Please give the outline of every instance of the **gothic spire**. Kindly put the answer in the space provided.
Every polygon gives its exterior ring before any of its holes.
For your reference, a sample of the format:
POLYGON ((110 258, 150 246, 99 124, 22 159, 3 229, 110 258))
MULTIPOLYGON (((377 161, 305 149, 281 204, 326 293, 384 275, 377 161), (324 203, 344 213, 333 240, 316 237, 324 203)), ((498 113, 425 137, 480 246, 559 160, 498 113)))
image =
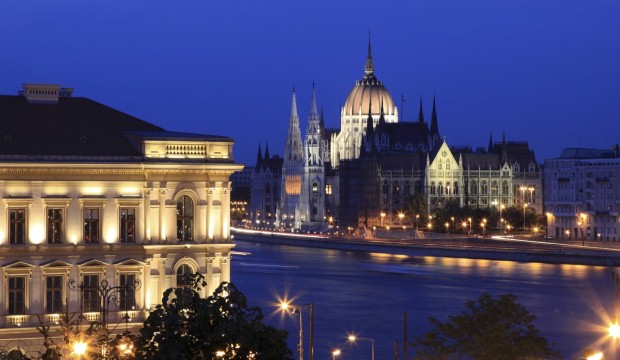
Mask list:
POLYGON ((431 119, 431 125, 430 130, 431 136, 439 136, 439 134, 437 116, 436 108, 435 97, 433 97, 433 103, 431 119))
POLYGON ((264 160, 268 161, 270 157, 269 152, 268 144, 266 141, 266 144, 265 153, 264 160))
POLYGON ((418 118, 418 122, 420 123, 424 123, 424 116, 423 111, 422 98, 420 98, 419 113, 418 118))
POLYGON ((314 82, 313 81, 312 88, 312 98, 311 103, 310 116, 318 118, 318 114, 316 101, 315 86, 314 82))
POLYGON ((257 158, 256 162, 255 169, 258 170, 260 169, 262 162, 262 154, 260 142, 259 141, 258 148, 257 158))
POLYGON ((299 119, 297 111, 295 88, 293 86, 291 113, 289 121, 288 134, 286 143, 285 154, 284 162, 291 162, 295 163, 303 161, 303 156, 301 140, 301 134, 299 126, 299 119))
POLYGON ((374 67, 372 58, 371 49, 370 30, 369 33, 368 46, 368 50, 367 57, 365 67, 365 74, 368 76, 373 75, 374 71, 374 67))
POLYGON ((493 145, 492 132, 490 134, 488 149, 488 153, 491 153, 493 149, 493 145))

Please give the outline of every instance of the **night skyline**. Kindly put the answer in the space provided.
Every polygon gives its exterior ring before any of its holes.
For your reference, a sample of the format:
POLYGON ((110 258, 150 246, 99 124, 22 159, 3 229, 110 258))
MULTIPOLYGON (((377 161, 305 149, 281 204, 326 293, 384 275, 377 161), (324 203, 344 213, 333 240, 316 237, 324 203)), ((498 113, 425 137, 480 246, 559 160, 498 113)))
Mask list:
POLYGON ((75 96, 87 97, 170 130, 230 136, 236 140, 234 151, 236 161, 254 164, 258 143, 269 142, 270 154, 283 154, 289 115, 292 87, 296 87, 301 127, 305 133, 313 81, 316 85, 318 105, 324 109, 326 127, 339 127, 340 107, 355 84, 363 75, 369 28, 377 77, 384 82, 405 121, 415 121, 421 97, 427 121, 430 117, 432 98, 436 95, 440 131, 450 145, 487 146, 490 133, 497 142, 505 131, 507 139, 528 141, 539 162, 558 156, 564 147, 607 148, 618 142, 616 135, 620 129, 620 42, 616 41, 620 26, 616 20, 620 5, 614 1, 582 2, 578 1, 510 2, 479 1, 463 3, 453 1, 419 2, 394 1, 379 8, 372 2, 302 2, 293 6, 283 0, 265 3, 243 2, 170 4, 159 1, 123 3, 85 3, 74 1, 41 4, 35 1, 3 4, 0 10, 0 34, 5 52, 0 60, 4 73, 0 88, 1 94, 16 94, 22 83, 55 83, 75 88, 75 96), (401 94, 408 100, 401 109, 401 94))

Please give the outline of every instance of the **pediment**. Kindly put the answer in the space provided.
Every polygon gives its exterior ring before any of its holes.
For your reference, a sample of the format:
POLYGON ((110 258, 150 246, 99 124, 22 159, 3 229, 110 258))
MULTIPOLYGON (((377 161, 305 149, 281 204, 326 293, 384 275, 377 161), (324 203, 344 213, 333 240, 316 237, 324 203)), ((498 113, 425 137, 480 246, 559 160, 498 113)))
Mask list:
POLYGON ((73 265, 69 263, 61 260, 54 259, 45 262, 40 265, 41 267, 46 268, 58 268, 63 267, 63 268, 72 266, 73 265))
POLYGON ((16 261, 10 262, 6 264, 2 265, 2 268, 7 269, 32 269, 36 266, 35 265, 25 262, 17 260, 16 261))
POLYGON ((77 264, 80 266, 85 267, 105 266, 108 266, 109 264, 105 262, 95 259, 89 259, 77 264))
POLYGON ((115 265, 119 266, 143 266, 147 264, 145 262, 130 258, 126 258, 128 259, 123 259, 116 262, 115 265))

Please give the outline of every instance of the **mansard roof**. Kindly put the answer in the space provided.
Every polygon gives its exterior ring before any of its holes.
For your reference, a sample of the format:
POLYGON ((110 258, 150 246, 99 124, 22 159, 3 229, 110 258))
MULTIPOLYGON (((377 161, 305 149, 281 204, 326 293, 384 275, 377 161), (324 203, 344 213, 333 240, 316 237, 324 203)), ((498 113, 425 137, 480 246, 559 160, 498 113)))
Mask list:
POLYGON ((528 142, 524 141, 509 141, 504 144, 502 143, 496 143, 494 144, 492 152, 498 154, 502 154, 502 146, 506 146, 506 150, 507 160, 510 164, 518 163, 521 169, 527 169, 530 163, 538 164, 536 160, 534 152, 529 147, 528 142))
POLYGON ((9 158, 55 156, 74 156, 100 158, 113 156, 115 161, 129 160, 133 161, 143 159, 142 140, 161 140, 194 141, 202 140, 217 141, 233 141, 226 137, 166 131, 160 127, 87 98, 81 97, 60 97, 57 102, 40 103, 30 102, 23 96, 0 95, 0 157, 9 158))
POLYGON ((560 158, 565 159, 603 159, 614 158, 618 157, 617 150, 615 149, 602 149, 580 148, 566 148, 561 152, 560 158))

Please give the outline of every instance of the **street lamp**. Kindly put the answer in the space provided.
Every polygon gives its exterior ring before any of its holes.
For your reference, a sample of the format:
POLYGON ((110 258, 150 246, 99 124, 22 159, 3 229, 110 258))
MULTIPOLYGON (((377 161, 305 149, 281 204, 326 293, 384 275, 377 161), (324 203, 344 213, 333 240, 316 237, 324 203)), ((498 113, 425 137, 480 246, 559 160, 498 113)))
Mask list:
POLYGON ((502 205, 504 204, 500 205, 500 227, 499 225, 500 235, 502 232, 503 219, 502 216, 502 210, 504 209, 504 205, 502 205))
POLYGON ((528 205, 529 204, 525 203, 523 205, 523 230, 525 233, 526 223, 526 209, 528 205))
POLYGON ((468 219, 470 226, 469 231, 469 235, 471 235, 472 231, 472 219, 471 217, 469 218, 468 219))
POLYGON ((450 226, 448 222, 445 223, 446 232, 449 236, 449 226, 450 226))
POLYGON ((451 219, 453 226, 452 225, 454 232, 456 232, 455 219, 452 215, 451 219))
POLYGON ((401 227, 403 224, 403 220, 404 216, 405 216, 403 212, 399 212, 398 215, 398 217, 400 221, 401 227))
POLYGON ((418 225, 419 214, 416 214, 415 217, 415 229, 418 230, 418 226, 417 223, 418 225))
POLYGON ((336 357, 341 354, 341 350, 339 349, 334 349, 332 352, 332 360, 336 360, 336 357))
POLYGON ((380 225, 382 228, 383 224, 383 221, 386 216, 386 213, 385 212, 381 212, 380 215, 380 225))
POLYGON ((314 308, 313 303, 307 304, 293 305, 283 300, 280 304, 280 309, 283 311, 288 312, 289 310, 293 313, 299 313, 299 343, 298 348, 299 356, 299 360, 303 360, 303 330, 302 313, 301 311, 304 307, 309 309, 310 321, 310 360, 314 360, 314 308))
POLYGON ((72 350, 72 354, 78 357, 78 359, 82 359, 80 358, 86 353, 87 349, 87 343, 80 341, 73 343, 72 350))
POLYGON ((348 335, 348 340, 351 342, 355 342, 358 340, 363 340, 370 341, 371 343, 371 360, 374 360, 375 358, 374 353, 375 355, 374 348, 374 339, 370 338, 357 337, 357 336, 353 334, 349 334, 351 335, 348 335))

